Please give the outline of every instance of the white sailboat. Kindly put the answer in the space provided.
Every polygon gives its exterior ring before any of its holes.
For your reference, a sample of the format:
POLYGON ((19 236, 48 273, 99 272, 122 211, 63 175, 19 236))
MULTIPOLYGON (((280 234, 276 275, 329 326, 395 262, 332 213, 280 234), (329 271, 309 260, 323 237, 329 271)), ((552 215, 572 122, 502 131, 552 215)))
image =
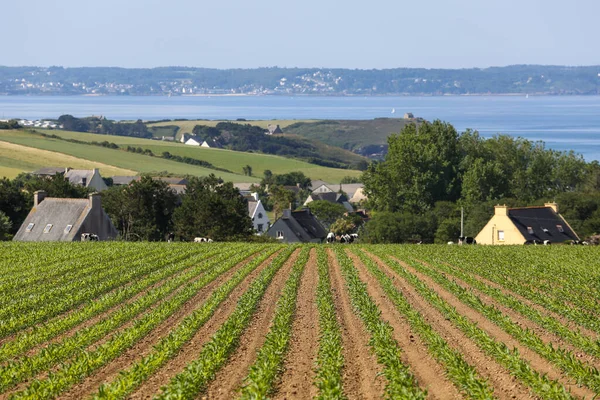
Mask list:
POLYGON ((395 112, 395 108, 392 108, 391 113, 394 114, 395 112))

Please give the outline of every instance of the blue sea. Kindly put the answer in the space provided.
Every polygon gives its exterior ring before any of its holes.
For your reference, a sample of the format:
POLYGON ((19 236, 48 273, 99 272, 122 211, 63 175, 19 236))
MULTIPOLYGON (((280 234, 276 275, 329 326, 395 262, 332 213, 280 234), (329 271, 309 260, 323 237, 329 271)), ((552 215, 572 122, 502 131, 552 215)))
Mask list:
POLYGON ((387 97, 233 96, 179 97, 146 97, 116 96, 97 97, 71 96, 0 96, 0 119, 17 118, 33 119, 56 118, 63 114, 71 114, 78 117, 101 115, 117 120, 150 120, 184 118, 191 119, 365 119, 384 117, 402 117, 405 112, 412 112, 415 116, 430 120, 439 119, 451 123, 460 131, 470 128, 479 131, 485 138, 500 133, 523 137, 532 140, 543 140, 549 148, 560 150, 572 150, 583 155, 587 161, 600 160, 600 96, 475 96, 387 97))

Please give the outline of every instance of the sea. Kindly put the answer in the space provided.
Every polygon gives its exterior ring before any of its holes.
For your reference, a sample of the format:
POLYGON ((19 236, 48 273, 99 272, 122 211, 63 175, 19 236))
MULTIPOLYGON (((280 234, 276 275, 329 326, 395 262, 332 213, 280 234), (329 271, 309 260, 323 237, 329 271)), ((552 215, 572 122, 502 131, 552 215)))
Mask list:
POLYGON ((587 161, 600 160, 600 96, 534 96, 530 95, 484 96, 472 96, 369 97, 289 96, 128 96, 0 96, 0 119, 20 118, 27 119, 56 118, 64 113, 79 117, 101 115, 114 120, 208 119, 231 120, 240 119, 253 120, 276 119, 352 119, 401 118, 407 112, 430 121, 437 119, 451 123, 459 132, 469 129, 477 130, 485 138, 501 133, 536 141, 545 141, 546 147, 562 151, 571 150, 582 155, 587 161))

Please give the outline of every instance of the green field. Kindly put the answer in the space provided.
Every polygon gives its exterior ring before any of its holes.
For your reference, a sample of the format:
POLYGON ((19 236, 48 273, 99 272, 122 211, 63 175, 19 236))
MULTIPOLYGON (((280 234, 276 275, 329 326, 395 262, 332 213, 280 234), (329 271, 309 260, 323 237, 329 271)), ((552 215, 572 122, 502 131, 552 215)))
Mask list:
POLYGON ((223 173, 218 171, 168 160, 94 146, 67 142, 56 139, 46 138, 23 131, 0 131, 0 140, 31 147, 63 153, 88 160, 100 162, 118 167, 141 172, 156 172, 165 171, 178 175, 186 175, 205 176, 210 173, 214 173, 229 181, 236 182, 257 182, 265 169, 269 169, 274 173, 285 173, 295 171, 302 171, 312 179, 320 179, 332 183, 337 183, 345 176, 359 177, 361 171, 329 168, 279 156, 186 146, 180 143, 165 142, 146 139, 53 130, 43 132, 56 135, 64 138, 90 142, 95 141, 100 142, 105 140, 123 146, 133 146, 151 150, 158 155, 166 151, 176 155, 186 156, 209 162, 215 166, 232 171, 234 174, 223 173), (247 165, 251 165, 254 177, 243 176, 243 167, 247 165))
POLYGON ((261 127, 266 129, 269 124, 279 125, 282 129, 292 124, 302 122, 309 123, 319 121, 317 120, 247 120, 243 121, 233 120, 189 120, 185 121, 175 121, 161 122, 148 124, 148 127, 170 126, 174 125, 179 127, 178 135, 185 133, 192 133, 193 129, 196 125, 202 125, 214 127, 221 122, 230 122, 242 124, 249 124, 261 127))

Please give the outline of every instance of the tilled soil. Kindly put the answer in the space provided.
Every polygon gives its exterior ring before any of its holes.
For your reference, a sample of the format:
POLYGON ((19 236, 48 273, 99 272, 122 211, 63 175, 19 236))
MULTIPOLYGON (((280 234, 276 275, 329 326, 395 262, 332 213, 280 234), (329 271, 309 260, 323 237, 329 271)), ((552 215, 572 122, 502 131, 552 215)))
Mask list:
POLYGON ((344 371, 342 379, 344 394, 350 399, 379 399, 383 396, 385 387, 385 379, 380 373, 382 368, 377 362, 376 357, 370 350, 369 341, 370 337, 359 317, 354 313, 341 271, 339 264, 330 247, 328 253, 332 291, 339 323, 341 330, 344 361, 344 371))
POLYGON ((584 387, 579 387, 574 383, 572 378, 566 377, 560 370, 560 369, 530 349, 520 343, 509 334, 496 325, 481 314, 463 303, 440 285, 435 282, 429 277, 419 272, 406 263, 402 263, 403 267, 423 281, 441 297, 445 301, 457 309, 457 311, 475 323, 489 335, 499 341, 504 343, 510 348, 517 348, 522 358, 528 361, 533 369, 543 374, 547 374, 548 378, 559 381, 562 385, 574 395, 580 397, 592 398, 596 393, 584 387))
POLYGON ((180 322, 188 315, 196 309, 211 295, 213 291, 229 278, 244 265, 252 260, 257 255, 252 255, 223 274, 207 285, 182 307, 135 345, 120 356, 91 376, 88 377, 78 384, 74 386, 67 392, 59 397, 63 399, 80 399, 96 392, 98 388, 102 383, 109 382, 115 378, 121 370, 127 369, 133 364, 151 352, 153 347, 176 326, 180 322))
POLYGON ((241 336, 237 350, 233 353, 224 367, 217 373, 215 378, 209 385, 203 397, 211 399, 229 399, 236 398, 239 394, 239 390, 243 383, 244 378, 248 375, 249 368, 255 360, 257 353, 264 343, 265 337, 269 330, 276 308, 276 303, 289 276, 301 249, 297 249, 290 257, 276 274, 266 291, 257 308, 250 324, 241 336))
POLYGON ((394 338, 402 350, 402 363, 408 366, 417 379, 419 386, 427 390, 429 399, 461 399, 460 393, 453 384, 445 375, 445 370, 429 353, 427 347, 418 336, 412 330, 407 320, 396 310, 394 305, 373 276, 367 270, 365 266, 353 252, 346 250, 348 255, 357 269, 361 280, 366 283, 366 287, 369 295, 381 310, 381 318, 389 323, 394 331, 394 338))
POLYGON ((315 376, 314 371, 318 348, 319 332, 319 319, 316 301, 316 290, 318 282, 318 276, 316 250, 312 249, 299 286, 295 315, 292 327, 292 333, 284 367, 284 372, 281 378, 277 393, 273 398, 278 399, 307 399, 314 398, 317 394, 317 388, 313 384, 315 376))

